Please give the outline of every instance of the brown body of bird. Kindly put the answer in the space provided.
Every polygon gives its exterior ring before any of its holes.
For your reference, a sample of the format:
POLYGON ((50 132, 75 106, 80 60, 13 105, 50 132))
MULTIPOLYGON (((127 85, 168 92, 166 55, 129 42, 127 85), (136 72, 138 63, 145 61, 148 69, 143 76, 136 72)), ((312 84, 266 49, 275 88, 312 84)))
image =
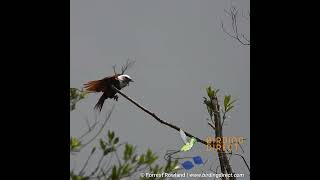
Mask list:
POLYGON ((129 75, 123 74, 115 74, 115 75, 103 78, 104 79, 99 80, 89 81, 88 83, 84 84, 84 88, 89 92, 103 92, 102 96, 99 99, 97 103, 94 108, 100 111, 101 111, 102 108, 105 100, 109 98, 111 98, 117 101, 118 100, 118 96, 115 94, 117 93, 114 89, 113 91, 112 85, 118 89, 120 90, 130 84, 128 83, 133 81, 129 75))

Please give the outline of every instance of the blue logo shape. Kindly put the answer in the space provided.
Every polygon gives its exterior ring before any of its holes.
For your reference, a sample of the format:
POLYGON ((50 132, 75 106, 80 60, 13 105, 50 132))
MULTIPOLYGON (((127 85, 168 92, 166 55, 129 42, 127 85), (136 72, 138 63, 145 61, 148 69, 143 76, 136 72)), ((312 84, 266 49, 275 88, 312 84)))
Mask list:
POLYGON ((193 168, 194 167, 191 161, 184 161, 186 162, 182 163, 183 168, 187 170, 189 170, 193 168))
POLYGON ((197 157, 193 157, 194 163, 200 165, 198 164, 203 164, 202 158, 199 156, 195 156, 197 157))

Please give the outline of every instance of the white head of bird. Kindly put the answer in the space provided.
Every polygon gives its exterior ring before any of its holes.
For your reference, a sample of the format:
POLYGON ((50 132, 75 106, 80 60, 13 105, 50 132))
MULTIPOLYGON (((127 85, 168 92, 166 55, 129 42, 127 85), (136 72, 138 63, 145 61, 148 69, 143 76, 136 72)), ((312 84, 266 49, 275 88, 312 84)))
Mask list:
POLYGON ((134 82, 130 76, 125 74, 121 75, 120 75, 116 78, 118 79, 120 83, 120 87, 122 88, 128 85, 129 85, 130 82, 134 82))

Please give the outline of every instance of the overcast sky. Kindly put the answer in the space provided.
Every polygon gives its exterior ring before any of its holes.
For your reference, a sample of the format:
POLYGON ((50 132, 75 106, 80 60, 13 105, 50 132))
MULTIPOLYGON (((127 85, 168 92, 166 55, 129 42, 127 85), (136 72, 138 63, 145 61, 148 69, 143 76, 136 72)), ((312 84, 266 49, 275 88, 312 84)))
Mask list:
MULTIPOLYGON (((85 0, 71 0, 71 62, 70 87, 81 88, 87 81, 99 79, 113 74, 112 65, 117 64, 119 66, 125 62, 128 57, 136 60, 136 64, 126 72, 136 81, 122 91, 128 95, 163 119, 178 126, 196 136, 204 139, 215 134, 207 124, 208 113, 203 103, 206 88, 209 84, 220 89, 220 98, 225 94, 230 94, 238 100, 229 120, 224 128, 224 136, 241 136, 247 138, 244 148, 245 155, 250 165, 250 63, 250 47, 242 45, 225 34, 221 28, 221 20, 226 21, 226 28, 230 28, 230 19, 223 10, 230 8, 230 1, 226 0, 85 0)), ((140 153, 149 148, 158 153, 160 160, 167 149, 180 149, 182 142, 178 132, 159 123, 119 95, 119 102, 108 100, 104 104, 100 119, 115 104, 115 108, 107 128, 115 131, 120 138, 120 142, 128 142, 137 146, 140 153)), ((76 111, 71 112, 71 136, 78 136, 86 130, 85 117, 93 118, 93 108, 101 94, 91 94, 85 99, 78 103, 76 111)), ((200 155, 205 159, 209 159, 209 165, 214 161, 216 167, 218 162, 216 153, 208 152, 203 144, 197 144, 188 155, 200 155)), ((230 160, 235 173, 246 173, 245 179, 249 179, 248 171, 240 158, 235 157, 230 160)), ((232 3, 246 14, 250 9, 249 0, 238 0, 232 3)), ((249 23, 242 19, 240 31, 249 34, 249 23)), ((70 168, 78 165, 84 158, 80 161, 70 161, 70 168)), ((86 151, 79 155, 86 158, 86 151)), ((201 172, 201 168, 199 168, 196 172, 201 172)))

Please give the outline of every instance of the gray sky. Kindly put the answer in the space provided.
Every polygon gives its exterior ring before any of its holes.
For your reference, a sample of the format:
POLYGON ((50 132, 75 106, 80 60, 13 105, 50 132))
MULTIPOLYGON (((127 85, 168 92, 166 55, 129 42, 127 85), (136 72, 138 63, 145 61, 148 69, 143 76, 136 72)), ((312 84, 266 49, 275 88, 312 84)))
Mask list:
MULTIPOLYGON (((136 64, 127 73, 136 81, 122 91, 127 94, 163 119, 182 128, 196 136, 204 139, 208 136, 212 136, 215 134, 207 124, 208 113, 203 103, 206 87, 210 84, 220 89, 220 98, 226 93, 238 99, 235 108, 231 114, 231 119, 224 128, 224 136, 241 136, 249 139, 244 146, 246 152, 245 156, 250 164, 250 63, 250 47, 241 45, 222 31, 220 24, 221 18, 227 23, 226 28, 230 27, 229 20, 224 11, 230 7, 230 1, 221 0, 82 0, 71 0, 71 70, 70 79, 71 87, 79 88, 88 81, 102 78, 113 74, 112 65, 117 64, 119 66, 125 62, 128 57, 136 59, 136 64)), ((122 142, 126 141, 137 146, 140 152, 145 151, 148 147, 157 152, 161 159, 167 149, 179 149, 182 144, 179 133, 162 125, 119 95, 119 100, 112 115, 111 120, 107 125, 107 129, 114 130, 122 142)), ((93 108, 101 94, 91 94, 84 100, 78 103, 77 109, 70 114, 71 136, 78 136, 86 130, 85 117, 93 118, 93 108)), ((209 158, 211 163, 218 165, 217 154, 206 151, 205 146, 197 143, 190 153, 194 155, 200 154, 205 159, 209 158)), ((245 179, 249 179, 248 172, 244 165, 237 156, 230 161, 236 173, 246 173, 245 179)), ((239 9, 248 12, 250 0, 238 0, 233 2, 239 9)), ((107 100, 103 107, 102 116, 112 107, 113 101, 107 100)), ((249 23, 242 22, 241 31, 249 34, 249 23)), ((71 161, 70 167, 81 161, 71 161)), ((86 152, 82 152, 81 157, 87 157, 86 152)))

